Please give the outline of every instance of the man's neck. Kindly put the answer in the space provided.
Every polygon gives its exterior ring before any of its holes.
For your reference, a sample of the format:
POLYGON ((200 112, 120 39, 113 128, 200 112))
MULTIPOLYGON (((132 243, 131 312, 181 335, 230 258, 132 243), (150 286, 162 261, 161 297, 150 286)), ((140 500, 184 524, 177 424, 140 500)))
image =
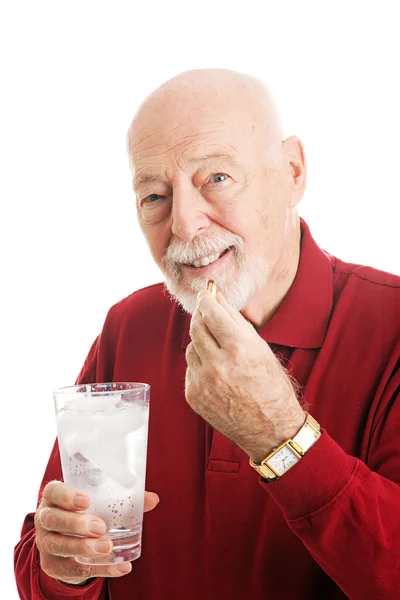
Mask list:
POLYGON ((285 249, 269 278, 266 286, 253 296, 245 308, 241 311, 244 317, 252 323, 257 330, 262 329, 278 310, 289 290, 295 278, 297 271, 299 262, 300 254, 301 232, 299 227, 297 231, 293 233, 292 240, 285 249))

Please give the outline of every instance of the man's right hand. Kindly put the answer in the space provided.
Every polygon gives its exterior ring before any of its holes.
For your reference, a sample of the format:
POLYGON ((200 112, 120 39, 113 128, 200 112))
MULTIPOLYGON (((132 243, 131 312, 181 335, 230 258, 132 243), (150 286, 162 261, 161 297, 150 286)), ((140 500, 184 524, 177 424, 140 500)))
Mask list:
MULTIPOLYGON (((112 542, 104 536, 106 525, 100 518, 81 512, 89 508, 90 502, 89 497, 84 493, 70 487, 59 481, 51 481, 44 489, 41 501, 35 515, 36 543, 40 553, 40 562, 42 570, 51 577, 69 584, 80 584, 93 577, 119 577, 131 572, 131 563, 123 563, 116 565, 91 565, 81 564, 75 561, 74 556, 99 557, 108 555, 112 550, 112 542)), ((153 493, 145 492, 144 512, 151 511, 159 502, 158 496, 153 493)))

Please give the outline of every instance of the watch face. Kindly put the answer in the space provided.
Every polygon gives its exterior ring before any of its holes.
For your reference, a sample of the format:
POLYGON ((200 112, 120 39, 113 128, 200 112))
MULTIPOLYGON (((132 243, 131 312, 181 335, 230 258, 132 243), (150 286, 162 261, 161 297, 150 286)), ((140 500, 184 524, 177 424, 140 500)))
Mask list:
POLYGON ((285 472, 292 466, 298 462, 299 458, 286 446, 285 446, 280 450, 272 457, 268 460, 266 464, 270 467, 280 476, 285 472))

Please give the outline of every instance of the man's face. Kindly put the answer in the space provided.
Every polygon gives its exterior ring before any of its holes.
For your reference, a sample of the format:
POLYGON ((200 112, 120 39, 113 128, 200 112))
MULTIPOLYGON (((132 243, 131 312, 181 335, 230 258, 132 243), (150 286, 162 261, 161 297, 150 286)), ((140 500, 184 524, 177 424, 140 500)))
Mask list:
POLYGON ((271 276, 280 277, 281 259, 286 240, 291 175, 280 156, 269 156, 265 148, 265 140, 259 140, 250 118, 239 120, 228 112, 226 116, 217 114, 214 118, 199 115, 197 119, 180 119, 175 113, 173 123, 156 118, 143 126, 137 125, 131 146, 131 155, 139 221, 154 259, 165 276, 168 289, 186 311, 192 313, 196 305, 197 293, 204 288, 207 280, 213 279, 230 304, 241 311, 255 294, 266 289, 271 276))

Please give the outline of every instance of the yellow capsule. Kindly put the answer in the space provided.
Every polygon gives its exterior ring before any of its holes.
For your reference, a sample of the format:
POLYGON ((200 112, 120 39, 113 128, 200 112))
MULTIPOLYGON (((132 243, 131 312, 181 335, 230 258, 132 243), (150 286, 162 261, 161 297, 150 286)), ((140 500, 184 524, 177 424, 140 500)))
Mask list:
POLYGON ((215 298, 216 296, 217 290, 217 286, 215 282, 213 280, 209 280, 206 287, 207 291, 209 291, 215 298))

